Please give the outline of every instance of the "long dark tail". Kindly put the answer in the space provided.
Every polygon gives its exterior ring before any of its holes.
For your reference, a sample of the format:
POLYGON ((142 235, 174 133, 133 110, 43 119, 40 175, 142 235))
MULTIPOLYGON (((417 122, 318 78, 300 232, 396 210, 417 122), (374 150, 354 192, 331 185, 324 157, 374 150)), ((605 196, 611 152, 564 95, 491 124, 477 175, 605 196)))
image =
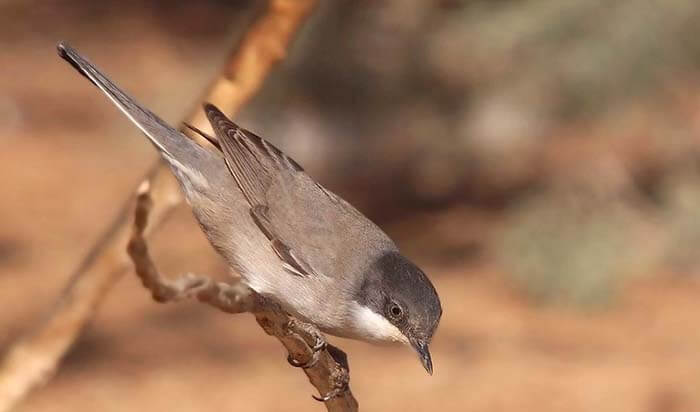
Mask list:
POLYGON ((61 41, 57 46, 58 54, 95 85, 144 133, 167 161, 179 172, 187 175, 194 171, 211 166, 213 154, 191 140, 182 133, 172 127, 156 115, 142 106, 112 82, 107 76, 102 73, 85 58, 69 45, 61 41))

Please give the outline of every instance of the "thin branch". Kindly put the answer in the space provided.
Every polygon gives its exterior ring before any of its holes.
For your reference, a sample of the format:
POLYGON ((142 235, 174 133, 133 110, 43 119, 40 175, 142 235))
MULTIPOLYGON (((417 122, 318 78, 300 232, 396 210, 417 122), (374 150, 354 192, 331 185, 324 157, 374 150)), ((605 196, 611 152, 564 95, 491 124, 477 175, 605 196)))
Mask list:
MULTIPOLYGON (((12 408, 35 387, 50 379, 62 358, 94 316, 98 308, 114 284, 129 268, 129 258, 125 252, 125 246, 129 238, 131 225, 131 212, 134 200, 132 196, 98 242, 92 247, 74 273, 58 299, 45 317, 8 349, 0 365, 0 412, 6 412, 12 408)), ((201 100, 213 103, 231 115, 238 111, 257 91, 273 66, 282 59, 294 36, 316 4, 316 0, 271 0, 267 9, 248 30, 219 77, 212 84, 201 100)), ((159 162, 151 170, 146 177, 150 185, 150 196, 153 202, 148 229, 152 230, 159 226, 173 209, 183 201, 175 179, 167 168, 159 162)), ((202 129, 209 127, 198 103, 195 109, 185 122, 202 129)))
POLYGON ((150 195, 150 182, 144 181, 138 189, 134 212, 133 231, 127 246, 127 251, 134 265, 136 273, 144 285, 152 294, 153 299, 160 303, 171 302, 194 297, 202 302, 207 303, 229 313, 251 312, 256 308, 252 290, 238 282, 232 286, 223 282, 215 282, 204 276, 188 274, 174 280, 170 280, 160 275, 149 254, 145 234, 150 214, 153 208, 153 202, 150 195))
POLYGON ((132 236, 128 244, 128 252, 134 264, 137 274, 146 288, 151 291, 154 300, 163 303, 189 298, 193 298, 229 313, 249 312, 255 314, 257 321, 269 335, 275 336, 288 350, 290 363, 303 366, 309 381, 316 387, 324 401, 329 411, 346 412, 358 410, 358 405, 349 388, 349 368, 346 355, 339 349, 325 344, 325 339, 317 329, 311 325, 300 322, 288 315, 273 303, 265 300, 240 282, 230 285, 223 282, 216 282, 205 276, 189 274, 170 280, 160 274, 150 256, 144 234, 147 227, 149 214, 153 206, 150 196, 150 184, 146 181, 140 186, 137 196, 132 236), (320 340, 325 345, 317 345, 320 340))

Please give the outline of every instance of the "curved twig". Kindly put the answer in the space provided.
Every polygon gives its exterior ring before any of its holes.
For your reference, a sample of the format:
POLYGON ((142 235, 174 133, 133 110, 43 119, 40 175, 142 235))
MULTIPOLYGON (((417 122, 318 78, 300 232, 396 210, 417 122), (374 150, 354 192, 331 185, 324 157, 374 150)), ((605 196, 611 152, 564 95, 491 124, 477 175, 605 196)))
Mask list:
POLYGON ((194 298, 228 313, 253 313, 261 326, 268 334, 277 338, 288 349, 290 362, 297 365, 309 365, 302 367, 309 379, 322 396, 316 399, 325 401, 328 411, 357 411, 358 405, 349 388, 349 368, 346 355, 339 349, 325 344, 315 349, 320 332, 314 327, 295 320, 273 303, 265 300, 240 282, 230 285, 223 282, 216 282, 205 276, 189 274, 171 280, 160 274, 150 256, 144 234, 147 227, 149 214, 153 206, 150 196, 150 184, 144 181, 138 192, 132 236, 128 244, 128 251, 137 273, 143 284, 152 294, 154 300, 163 303, 189 298, 194 298))

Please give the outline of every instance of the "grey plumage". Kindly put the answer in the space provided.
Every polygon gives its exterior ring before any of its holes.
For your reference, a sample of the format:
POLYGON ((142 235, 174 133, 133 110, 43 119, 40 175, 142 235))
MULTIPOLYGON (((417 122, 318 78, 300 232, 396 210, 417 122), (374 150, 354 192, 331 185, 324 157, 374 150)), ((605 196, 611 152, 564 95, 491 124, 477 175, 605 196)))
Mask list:
POLYGON ((58 53, 106 94, 146 135, 173 170, 202 229, 213 246, 256 292, 276 300, 289 312, 331 334, 365 340, 395 340, 410 344, 418 351, 427 370, 433 372, 427 347, 437 327, 442 311, 437 293, 421 270, 400 254, 394 242, 373 223, 348 203, 313 180, 296 162, 270 143, 233 123, 213 105, 205 105, 204 110, 217 138, 212 148, 201 147, 132 99, 70 46, 60 42, 58 53))

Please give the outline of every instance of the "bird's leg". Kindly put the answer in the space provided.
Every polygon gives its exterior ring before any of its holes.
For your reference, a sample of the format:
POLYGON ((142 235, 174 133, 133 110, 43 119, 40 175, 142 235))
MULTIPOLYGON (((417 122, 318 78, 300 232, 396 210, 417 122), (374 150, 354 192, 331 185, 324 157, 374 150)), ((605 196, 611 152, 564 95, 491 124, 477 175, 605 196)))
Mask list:
POLYGON ((349 385, 350 384, 346 383, 342 386, 334 389, 329 392, 325 395, 320 397, 318 396, 312 395, 312 398, 320 402, 326 402, 342 395, 348 390, 349 385))
MULTIPOLYGON (((287 324, 287 328, 290 332, 298 334, 308 334, 307 338, 312 338, 314 342, 313 346, 309 346, 311 352, 307 361, 301 361, 296 359, 290 354, 287 359, 292 366, 307 369, 312 367, 317 364, 323 351, 326 350, 333 359, 342 364, 347 368, 347 360, 345 354, 338 349, 328 344, 320 330, 315 325, 292 318, 287 324)), ((332 379, 334 388, 324 395, 320 396, 312 395, 312 398, 321 402, 326 402, 343 395, 349 390, 349 376, 348 369, 339 368, 332 379)), ((304 339, 307 343, 310 339, 304 339)))
POLYGON ((307 334, 314 339, 314 345, 310 347, 311 353, 307 361, 300 361, 294 358, 290 354, 287 359, 290 364, 295 367, 299 367, 305 369, 313 367, 318 361, 320 353, 323 350, 327 347, 327 343, 324 337, 318 328, 312 324, 300 321, 292 318, 287 326, 289 330, 301 331, 307 334))
POLYGON ((349 374, 349 367, 347 364, 347 355, 339 349, 331 345, 327 345, 327 350, 331 357, 344 367, 336 369, 332 375, 331 381, 333 389, 321 396, 316 396, 312 395, 312 398, 321 402, 326 402, 338 397, 344 396, 349 390, 350 375, 349 374))

